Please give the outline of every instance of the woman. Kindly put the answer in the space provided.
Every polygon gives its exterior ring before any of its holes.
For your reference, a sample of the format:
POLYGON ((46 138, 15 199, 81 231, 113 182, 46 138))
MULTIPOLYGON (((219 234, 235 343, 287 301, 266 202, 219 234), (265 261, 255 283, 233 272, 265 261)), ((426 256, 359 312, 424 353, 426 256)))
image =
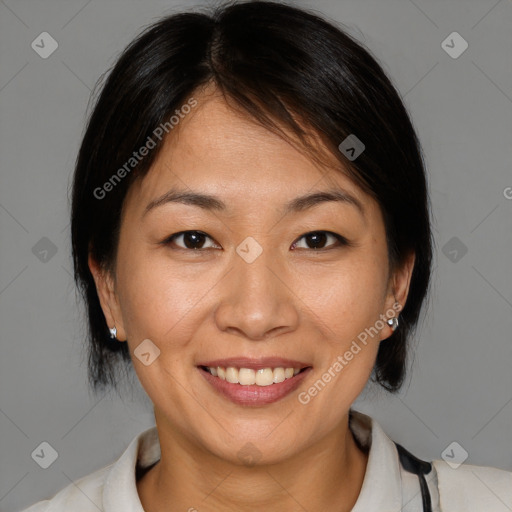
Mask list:
POLYGON ((154 406, 156 426, 138 435, 118 461, 70 485, 49 500, 34 505, 29 511, 227 511, 236 510, 411 511, 510 510, 512 506, 512 474, 502 470, 464 465, 454 471, 443 461, 423 462, 388 438, 375 420, 350 408, 370 378, 394 393, 404 381, 408 343, 427 293, 431 269, 432 247, 426 179, 420 146, 408 115, 392 83, 370 53, 340 29, 304 10, 268 1, 229 4, 210 15, 185 13, 161 19, 127 47, 108 77, 91 116, 78 157, 73 188, 72 241, 76 280, 86 300, 90 331, 89 377, 94 390, 116 385, 115 363, 129 360, 154 406))

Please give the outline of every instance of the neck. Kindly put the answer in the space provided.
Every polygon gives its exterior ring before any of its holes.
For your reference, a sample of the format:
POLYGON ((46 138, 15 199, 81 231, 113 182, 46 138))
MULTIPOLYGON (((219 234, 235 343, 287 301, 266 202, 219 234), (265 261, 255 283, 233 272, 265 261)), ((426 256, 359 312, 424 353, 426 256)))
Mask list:
POLYGON ((137 482, 137 489, 145 512, 157 512, 167 509, 171 502, 174 510, 230 512, 249 512, 275 510, 322 510, 326 512, 349 512, 353 507, 360 492, 366 470, 367 456, 357 445, 349 428, 348 415, 340 426, 313 445, 291 458, 276 464, 247 466, 232 464, 208 452, 202 451, 176 432, 166 435, 159 431, 161 460, 137 482))

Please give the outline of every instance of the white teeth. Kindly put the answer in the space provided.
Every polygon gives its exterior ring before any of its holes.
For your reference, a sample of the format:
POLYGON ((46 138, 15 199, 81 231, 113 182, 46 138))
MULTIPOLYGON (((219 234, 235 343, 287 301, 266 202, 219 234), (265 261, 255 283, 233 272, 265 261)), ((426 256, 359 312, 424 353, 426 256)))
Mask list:
POLYGON ((256 383, 256 373, 254 369, 241 368, 238 372, 238 380, 241 385, 252 385, 256 383))
POLYGON ((238 371, 237 369, 232 367, 228 367, 227 369, 226 367, 226 381, 227 381, 231 383, 238 383, 238 371))
POLYGON ((273 382, 275 383, 279 383, 284 381, 285 379, 285 372, 284 368, 275 368, 273 372, 273 382))
POLYGON ((266 368, 264 369, 259 369, 256 373, 256 384, 260 386, 267 386, 273 384, 273 372, 271 368, 266 368))
POLYGON ((221 367, 208 367, 208 371, 214 376, 231 383, 243 385, 249 385, 268 386, 276 383, 280 383, 287 379, 291 378, 300 372, 301 368, 288 368, 278 367, 274 369, 270 368, 255 370, 247 368, 241 368, 229 367, 225 368, 221 367))

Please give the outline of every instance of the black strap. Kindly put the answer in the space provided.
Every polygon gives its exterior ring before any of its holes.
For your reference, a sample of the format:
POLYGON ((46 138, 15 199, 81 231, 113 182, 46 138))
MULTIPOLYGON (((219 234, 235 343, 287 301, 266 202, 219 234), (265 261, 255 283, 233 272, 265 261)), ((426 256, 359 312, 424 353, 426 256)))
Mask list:
POLYGON ((424 475, 429 474, 432 469, 432 464, 428 462, 420 460, 396 442, 395 444, 397 448, 401 465, 405 470, 418 476, 419 480, 422 497, 423 511, 426 512, 432 512, 432 507, 431 498, 427 483, 424 475))

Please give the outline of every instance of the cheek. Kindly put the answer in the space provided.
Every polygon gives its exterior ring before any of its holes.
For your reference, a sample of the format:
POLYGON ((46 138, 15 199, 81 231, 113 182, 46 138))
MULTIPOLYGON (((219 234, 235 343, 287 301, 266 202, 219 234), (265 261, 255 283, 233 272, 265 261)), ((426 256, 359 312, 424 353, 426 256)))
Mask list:
MULTIPOLYGON (((191 354, 189 344, 200 320, 196 317, 201 310, 196 305, 200 298, 200 281, 187 281, 162 257, 156 258, 145 252, 134 250, 118 264, 119 283, 119 295, 124 325, 135 371, 142 385, 155 404, 171 399, 177 410, 186 410, 186 404, 182 402, 188 398, 188 394, 183 395, 182 385, 176 384, 175 378, 178 382, 185 382, 187 377, 188 360, 191 354), (138 347, 147 338, 158 348, 158 356, 153 345, 149 345, 152 361, 147 366, 137 359, 138 347)), ((176 416, 175 421, 183 421, 176 416)))
POLYGON ((308 418, 322 418, 321 432, 325 432, 338 423, 341 411, 347 411, 365 387, 373 369, 379 346, 380 338, 375 330, 376 322, 383 311, 384 302, 382 298, 385 290, 385 282, 377 268, 370 269, 366 264, 359 271, 356 264, 329 279, 330 293, 316 299, 314 311, 320 320, 317 324, 324 334, 315 379, 298 391, 303 393, 300 402, 309 412, 308 418))
POLYGON ((328 329, 326 334, 328 339, 336 335, 337 340, 351 340, 367 327, 374 324, 384 310, 387 286, 387 275, 386 268, 380 259, 366 256, 359 251, 348 257, 340 264, 328 271, 322 268, 303 276, 300 285, 300 296, 307 298, 305 302, 323 322, 328 329))
POLYGON ((318 318, 317 327, 322 330, 324 342, 316 379, 312 387, 300 390, 307 394, 303 399, 312 401, 306 406, 325 419, 326 425, 338 420, 339 411, 347 410, 365 386, 373 368, 379 345, 380 338, 375 328, 379 331, 383 324, 379 319, 384 310, 387 285, 387 259, 379 256, 378 248, 374 246, 373 251, 356 251, 332 272, 319 271, 308 276, 302 285, 302 291, 308 298, 305 302, 312 306, 313 318, 318 318))
POLYGON ((162 338, 170 341, 179 340, 178 336, 172 335, 173 330, 177 331, 183 324, 183 320, 194 306, 194 298, 197 294, 194 287, 199 288, 197 283, 183 280, 176 270, 162 256, 154 257, 149 251, 135 248, 125 252, 125 256, 118 260, 119 299, 121 306, 124 324, 128 339, 133 344, 146 338, 154 339, 157 344, 162 338))

